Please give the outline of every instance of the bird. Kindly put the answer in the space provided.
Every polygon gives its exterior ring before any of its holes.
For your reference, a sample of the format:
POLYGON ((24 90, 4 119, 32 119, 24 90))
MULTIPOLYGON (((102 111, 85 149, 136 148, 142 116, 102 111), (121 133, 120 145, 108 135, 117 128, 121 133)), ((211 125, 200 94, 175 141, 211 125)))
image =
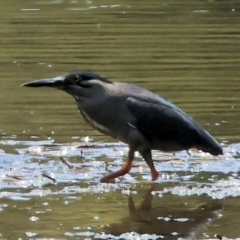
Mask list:
POLYGON ((134 158, 134 154, 138 151, 149 167, 151 172, 152 181, 157 181, 159 174, 154 165, 152 157, 152 150, 158 150, 168 152, 175 152, 195 148, 204 152, 207 152, 215 156, 223 154, 223 150, 219 143, 198 123, 186 113, 174 104, 159 95, 141 87, 133 84, 111 81, 107 78, 103 77, 92 72, 80 72, 71 72, 62 76, 32 81, 21 85, 25 87, 50 87, 62 90, 72 96, 75 100, 79 111, 83 118, 92 128, 97 130, 102 133, 127 144, 129 148, 126 161, 123 165, 120 170, 108 174, 100 179, 100 182, 111 182, 115 179, 128 173, 131 169, 134 158))

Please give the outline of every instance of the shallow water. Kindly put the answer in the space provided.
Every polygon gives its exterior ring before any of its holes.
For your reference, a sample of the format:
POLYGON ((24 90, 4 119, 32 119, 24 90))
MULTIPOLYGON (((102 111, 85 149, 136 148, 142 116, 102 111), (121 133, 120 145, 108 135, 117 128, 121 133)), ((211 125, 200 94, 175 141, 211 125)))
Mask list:
POLYGON ((240 22, 240 3, 236 1, 158 1, 152 0, 147 2, 94 0, 80 1, 54 1, 26 0, 22 1, 2 0, 0 4, 0 90, 0 124, 0 239, 203 239, 217 239, 214 234, 233 239, 240 238, 239 224, 240 166, 239 159, 240 145, 239 134, 240 84, 239 80, 240 46, 239 26, 240 22), (170 153, 153 152, 156 168, 162 174, 155 184, 150 182, 149 168, 138 155, 130 173, 118 179, 112 184, 100 184, 99 179, 108 173, 120 168, 126 156, 127 146, 93 130, 81 119, 72 98, 62 92, 51 89, 28 89, 19 87, 22 83, 36 79, 57 76, 74 70, 91 70, 114 81, 131 82, 159 93, 176 104, 188 113, 209 131, 224 147, 224 156, 215 157, 201 152, 191 151, 189 156, 186 152, 170 153))

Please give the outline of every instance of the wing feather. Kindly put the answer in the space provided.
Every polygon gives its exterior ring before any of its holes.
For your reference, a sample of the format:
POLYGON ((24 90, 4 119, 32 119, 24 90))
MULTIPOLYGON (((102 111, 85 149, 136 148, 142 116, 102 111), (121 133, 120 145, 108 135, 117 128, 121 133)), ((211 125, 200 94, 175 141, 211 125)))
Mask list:
POLYGON ((183 148, 190 148, 199 145, 203 144, 203 138, 201 137, 202 133, 204 135, 205 130, 198 124, 188 115, 174 105, 161 104, 161 102, 154 99, 154 101, 149 101, 146 99, 138 99, 130 97, 127 100, 127 105, 130 111, 134 116, 137 119, 135 125, 142 133, 146 137, 150 140, 155 140, 172 142, 185 147, 183 148))

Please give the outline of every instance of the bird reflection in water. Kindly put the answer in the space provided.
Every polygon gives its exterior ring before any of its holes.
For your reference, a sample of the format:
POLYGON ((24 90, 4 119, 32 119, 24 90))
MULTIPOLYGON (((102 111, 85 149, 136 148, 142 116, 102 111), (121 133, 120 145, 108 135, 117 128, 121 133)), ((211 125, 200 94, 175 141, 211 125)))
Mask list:
MULTIPOLYGON (((158 197, 157 206, 152 206, 154 194, 153 193, 156 187, 156 183, 155 182, 147 192, 138 209, 135 205, 132 195, 128 195, 128 200, 129 216, 125 217, 118 223, 111 224, 104 229, 105 234, 110 234, 116 236, 118 236, 124 233, 128 233, 135 232, 139 234, 153 234, 159 236, 157 239, 161 239, 160 236, 164 237, 164 239, 179 239, 179 237, 189 237, 192 239, 201 239, 201 238, 206 227, 210 222, 218 217, 218 210, 222 209, 222 201, 206 198, 201 199, 208 199, 203 203, 197 205, 196 201, 189 196, 184 197, 180 196, 167 195, 160 198, 158 197), (194 206, 189 202, 191 201, 195 202, 194 206), (191 207, 186 204, 187 201, 191 207)), ((199 199, 199 196, 195 197, 199 199)))

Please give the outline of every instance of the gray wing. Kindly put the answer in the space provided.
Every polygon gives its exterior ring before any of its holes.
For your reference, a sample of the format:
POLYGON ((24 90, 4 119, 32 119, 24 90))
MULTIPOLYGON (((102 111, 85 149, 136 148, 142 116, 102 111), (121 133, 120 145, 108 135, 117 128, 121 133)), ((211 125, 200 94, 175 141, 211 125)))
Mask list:
POLYGON ((202 146, 204 150, 204 148, 210 144, 216 143, 214 139, 197 123, 188 115, 174 105, 170 103, 171 104, 165 104, 167 101, 163 99, 163 103, 161 103, 161 97, 157 102, 154 98, 152 102, 151 99, 139 99, 130 97, 126 100, 128 108, 137 121, 133 124, 147 139, 152 140, 157 140, 161 141, 172 142, 182 147, 182 149, 189 149, 189 148, 202 146))

